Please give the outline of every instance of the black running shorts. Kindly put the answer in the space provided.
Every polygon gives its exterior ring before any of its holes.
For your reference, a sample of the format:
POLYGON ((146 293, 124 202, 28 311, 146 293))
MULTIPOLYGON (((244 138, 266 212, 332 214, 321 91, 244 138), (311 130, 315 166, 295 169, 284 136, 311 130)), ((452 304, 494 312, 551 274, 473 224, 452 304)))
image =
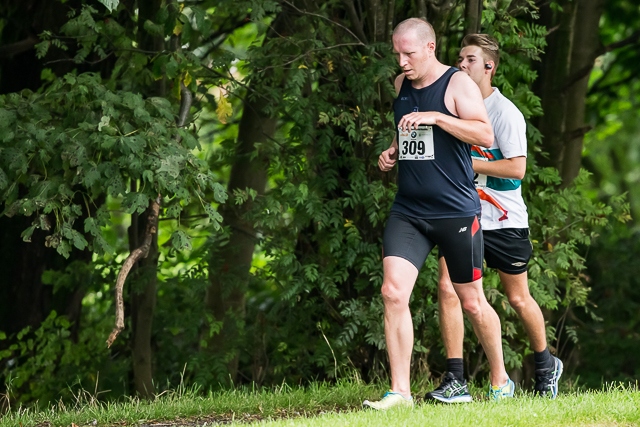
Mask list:
POLYGON ((529 239, 529 228, 505 228, 503 229, 489 230, 483 231, 484 247, 484 255, 486 262, 487 268, 494 268, 508 274, 520 274, 527 271, 527 266, 532 254, 532 245, 529 239))
POLYGON ((438 244, 440 252, 445 256, 452 283, 467 283, 482 278, 483 250, 483 239, 479 221, 476 216, 447 219, 423 219, 415 218, 396 212, 391 212, 385 228, 383 243, 383 257, 394 256, 403 258, 411 262, 419 271, 433 247, 438 244))

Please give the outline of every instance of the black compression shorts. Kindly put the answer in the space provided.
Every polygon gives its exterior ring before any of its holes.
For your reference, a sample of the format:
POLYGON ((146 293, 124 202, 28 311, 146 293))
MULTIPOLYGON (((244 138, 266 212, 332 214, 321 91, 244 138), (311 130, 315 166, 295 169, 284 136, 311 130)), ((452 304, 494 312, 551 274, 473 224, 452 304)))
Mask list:
POLYGON ((479 221, 476 216, 447 219, 421 219, 412 217, 396 212, 391 212, 385 228, 383 243, 383 257, 392 256, 400 257, 409 260, 419 271, 425 262, 426 258, 436 244, 440 251, 446 258, 447 266, 453 283, 467 283, 482 278, 483 250, 483 239, 479 221))
MULTIPOLYGON (((529 228, 504 228, 506 229, 486 230, 483 231, 484 250, 484 257, 488 268, 494 268, 508 274, 517 275, 527 271, 527 266, 532 254, 532 245, 529 239, 529 228)), ((444 256, 440 250, 439 257, 444 256)))

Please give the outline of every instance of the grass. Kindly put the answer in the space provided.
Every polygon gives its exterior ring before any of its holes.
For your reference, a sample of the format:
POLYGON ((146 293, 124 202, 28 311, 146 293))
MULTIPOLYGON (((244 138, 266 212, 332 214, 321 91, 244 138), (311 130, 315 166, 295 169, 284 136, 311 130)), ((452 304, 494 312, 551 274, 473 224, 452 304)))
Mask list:
POLYGON ((336 385, 314 384, 306 388, 283 386, 267 390, 246 388, 208 394, 204 397, 196 390, 179 390, 161 395, 151 402, 131 399, 116 403, 102 403, 86 392, 80 392, 72 406, 59 403, 43 411, 17 408, 0 418, 0 427, 57 427, 86 426, 189 427, 225 424, 237 425, 251 422, 261 426, 330 426, 343 425, 369 427, 373 425, 406 426, 549 426, 640 426, 640 390, 637 385, 607 385, 598 391, 565 391, 554 401, 539 398, 520 392, 515 399, 496 403, 485 400, 481 390, 473 390, 475 402, 471 404, 449 405, 435 405, 418 401, 416 408, 392 410, 384 413, 360 410, 363 399, 377 399, 381 393, 381 388, 354 381, 343 381, 336 385))

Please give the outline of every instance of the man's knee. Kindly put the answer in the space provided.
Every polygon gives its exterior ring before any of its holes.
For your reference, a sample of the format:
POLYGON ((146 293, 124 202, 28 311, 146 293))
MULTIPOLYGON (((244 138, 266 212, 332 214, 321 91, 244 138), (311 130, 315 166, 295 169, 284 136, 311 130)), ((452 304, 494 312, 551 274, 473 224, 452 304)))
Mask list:
POLYGON ((390 304, 396 305, 405 303, 408 304, 409 297, 406 291, 403 290, 401 286, 396 283, 389 281, 385 281, 382 286, 381 291, 383 301, 385 305, 390 304))
POLYGON ((506 293, 509 303, 513 309, 519 312, 525 308, 530 305, 538 305, 533 299, 527 289, 521 289, 517 292, 510 288, 505 288, 506 293))
POLYGON ((462 308, 465 313, 471 317, 474 317, 480 315, 482 311, 482 305, 480 299, 470 298, 462 301, 462 308))
POLYGON ((526 307, 528 298, 525 297, 521 295, 508 295, 508 301, 512 308, 518 312, 520 311, 526 307))

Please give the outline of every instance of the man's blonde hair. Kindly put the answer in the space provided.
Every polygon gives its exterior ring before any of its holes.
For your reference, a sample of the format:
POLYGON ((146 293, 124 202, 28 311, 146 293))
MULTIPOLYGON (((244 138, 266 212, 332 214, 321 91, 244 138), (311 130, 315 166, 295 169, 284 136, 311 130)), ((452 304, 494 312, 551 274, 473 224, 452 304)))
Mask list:
POLYGON ((482 50, 485 61, 490 60, 494 62, 493 73, 499 64, 500 54, 498 42, 492 36, 485 34, 468 34, 462 39, 461 48, 469 46, 477 46, 482 50))
POLYGON ((424 19, 420 18, 409 18, 399 23, 395 28, 393 32, 392 36, 404 34, 409 31, 414 31, 417 36, 419 40, 422 40, 426 42, 433 41, 435 44, 436 40, 435 31, 430 23, 424 19))

